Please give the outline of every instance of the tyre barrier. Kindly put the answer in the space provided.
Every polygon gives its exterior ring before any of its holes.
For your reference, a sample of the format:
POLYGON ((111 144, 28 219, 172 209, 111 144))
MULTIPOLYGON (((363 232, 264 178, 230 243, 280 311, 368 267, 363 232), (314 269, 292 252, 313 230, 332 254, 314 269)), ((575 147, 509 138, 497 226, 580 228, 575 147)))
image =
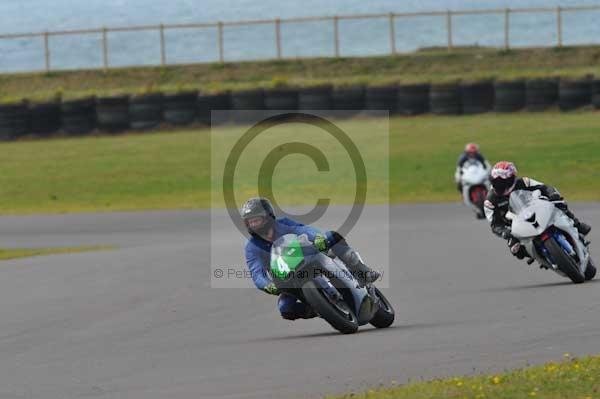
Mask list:
POLYGON ((228 110, 231 108, 230 99, 230 93, 220 93, 218 94, 200 94, 197 99, 197 115, 199 122, 207 125, 218 122, 220 120, 212 121, 211 118, 211 112, 214 110, 228 110))
POLYGON ((69 101, 61 103, 61 122, 62 130, 69 134, 73 134, 75 135, 88 133, 95 129, 97 125, 96 116, 96 106, 94 97, 90 97, 82 99, 69 101))
POLYGON ((593 80, 591 84, 591 102, 595 109, 600 109, 600 80, 593 80))
POLYGON ((159 93, 151 94, 136 96, 132 96, 129 101, 129 107, 128 107, 130 123, 131 128, 135 130, 150 130, 156 128, 162 122, 163 100, 163 95, 159 93))
POLYGON ((183 126, 191 124, 196 120, 197 114, 197 105, 198 91, 189 91, 175 94, 166 94, 163 98, 163 118, 166 123, 177 126, 183 126))
POLYGON ((558 102, 560 110, 565 111, 573 110, 579 108, 590 105, 591 103, 591 80, 587 79, 573 80, 561 79, 559 86, 558 102))
POLYGON ((430 91, 430 110, 433 114, 440 115, 460 115, 462 110, 460 85, 456 84, 444 84, 440 85, 432 85, 430 91))
POLYGON ((26 101, 22 101, 24 102, 0 105, 0 140, 9 140, 18 138, 25 135, 29 132, 30 116, 28 105, 26 101))
POLYGON ((466 83, 462 84, 460 88, 461 92, 461 97, 462 113, 468 115, 478 114, 488 112, 492 110, 494 106, 494 86, 492 82, 482 81, 484 82, 466 83))
POLYGON ((397 108, 398 86, 394 85, 390 86, 373 86, 365 88, 365 110, 387 110, 391 114, 396 113, 397 108))
POLYGON ((298 107, 298 89, 271 89, 264 92, 264 97, 265 109, 270 110, 296 110, 298 107))
POLYGON ((30 104, 29 108, 30 118, 30 133, 41 136, 48 136, 60 130, 61 126, 61 107, 59 102, 50 102, 46 103, 40 103, 30 104))
POLYGON ((310 87, 300 89, 298 93, 298 109, 303 110, 330 110, 332 107, 332 93, 333 87, 329 85, 310 87))
POLYGON ((121 95, 119 96, 99 97, 96 101, 96 116, 99 129, 105 131, 113 133, 121 132, 126 130, 130 127, 129 108, 129 96, 125 95, 121 95))
POLYGON ((412 84, 410 85, 402 85, 398 87, 397 94, 397 107, 396 109, 397 113, 404 115, 416 115, 426 113, 429 111, 429 106, 430 84, 412 84))
POLYGON ((525 107, 526 99, 526 85, 524 80, 518 80, 516 81, 499 81, 494 83, 495 100, 494 101, 494 111, 499 112, 513 112, 521 110, 525 107))
POLYGON ((333 89, 331 94, 332 104, 332 108, 335 110, 340 110, 353 111, 357 112, 363 110, 365 106, 365 86, 350 86, 348 87, 337 87, 333 89))
POLYGON ((246 90, 231 93, 231 111, 246 111, 244 112, 233 112, 232 119, 235 122, 256 122, 258 117, 260 118, 265 108, 265 98, 263 89, 254 89, 250 90, 246 90))
POLYGON ((558 81, 555 79, 535 79, 526 81, 526 109, 530 111, 543 111, 555 105, 558 99, 558 81))

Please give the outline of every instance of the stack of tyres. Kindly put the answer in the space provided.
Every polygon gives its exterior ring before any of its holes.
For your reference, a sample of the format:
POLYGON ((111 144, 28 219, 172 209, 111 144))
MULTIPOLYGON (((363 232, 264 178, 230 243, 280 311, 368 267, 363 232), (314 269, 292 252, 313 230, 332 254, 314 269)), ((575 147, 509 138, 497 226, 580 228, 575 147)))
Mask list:
POLYGON ((76 135, 89 133, 97 127, 96 114, 96 104, 94 96, 82 99, 67 101, 61 103, 61 124, 62 128, 66 133, 76 135))
POLYGON ((432 85, 430 91, 430 109, 433 114, 442 115, 460 115, 462 111, 461 94, 460 85, 451 83, 449 84, 432 85))
POLYGON ((261 89, 255 89, 251 90, 245 90, 231 93, 231 106, 233 113, 233 121, 239 123, 248 123, 257 122, 263 117, 265 108, 265 102, 264 91, 261 89))
POLYGON ((4 141, 18 138, 28 134, 30 127, 30 115, 28 105, 26 101, 20 103, 16 103, 0 105, 0 140, 4 141))
POLYGON ((158 127, 162 121, 163 95, 159 93, 131 96, 129 103, 129 115, 131 128, 137 130, 149 130, 158 127))
POLYGON ((495 98, 494 105, 494 111, 499 112, 514 112, 522 110, 525 106, 526 100, 526 85, 524 80, 516 80, 514 81, 498 81, 494 83, 495 98))
POLYGON ((198 92, 194 90, 172 94, 165 94, 163 100, 163 118, 166 123, 176 126, 183 126, 192 124, 196 120, 197 114, 197 104, 198 92))
POLYGON ((461 84, 461 97, 462 113, 468 115, 484 113, 492 110, 494 105, 494 87, 492 83, 493 82, 484 81, 480 82, 466 83, 461 84))
POLYGON ((591 102, 595 109, 600 109, 600 80, 594 80, 591 84, 591 102))
POLYGON ((294 88, 275 88, 264 91, 264 98, 265 108, 268 110, 296 110, 298 107, 298 90, 294 88))
POLYGON ((397 96, 397 113, 404 115, 416 115, 426 113, 429 111, 429 104, 430 84, 411 84, 409 85, 402 85, 398 87, 397 96))
POLYGON ((530 111, 543 111, 555 105, 558 98, 558 81, 555 79, 536 79, 532 80, 528 80, 526 84, 526 108, 530 111))
POLYGON ((129 114, 129 96, 125 95, 99 97, 96 102, 96 115, 99 129, 105 131, 113 133, 122 132, 128 129, 130 125, 129 114))
POLYGON ((373 110, 382 110, 387 111, 391 114, 396 113, 397 107, 398 89, 398 85, 389 85, 385 86, 375 86, 367 87, 365 91, 365 109, 370 111, 373 110))
POLYGON ((30 125, 31 129, 30 128, 31 133, 43 137, 49 136, 60 130, 61 126, 61 106, 59 102, 48 102, 46 103, 40 103, 30 104, 29 109, 31 121, 30 125))
POLYGON ((211 118, 211 112, 221 110, 225 111, 229 110, 231 106, 230 101, 230 93, 226 92, 225 93, 209 94, 199 94, 197 100, 197 113, 199 122, 208 125, 218 122, 224 122, 221 117, 211 118))
POLYGON ((333 89, 331 85, 325 85, 323 86, 319 86, 303 88, 299 90, 298 107, 301 110, 330 110, 332 107, 332 91, 333 89))
POLYGON ((331 92, 332 108, 335 110, 342 111, 346 111, 350 114, 355 114, 365 109, 365 88, 361 85, 355 85, 357 86, 337 87, 331 92))
POLYGON ((567 79, 561 79, 559 86, 559 100, 558 98, 559 108, 563 111, 568 111, 577 109, 591 104, 592 85, 590 79, 577 79, 573 80, 567 79))

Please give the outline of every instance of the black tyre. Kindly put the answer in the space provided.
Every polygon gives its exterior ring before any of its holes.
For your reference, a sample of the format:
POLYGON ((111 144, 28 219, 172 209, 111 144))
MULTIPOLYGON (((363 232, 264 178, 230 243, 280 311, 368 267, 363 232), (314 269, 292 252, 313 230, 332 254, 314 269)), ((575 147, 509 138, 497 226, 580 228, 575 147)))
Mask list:
POLYGON ((0 140, 9 140, 18 138, 27 134, 30 128, 30 114, 27 102, 25 102, 10 104, 0 105, 0 140))
POLYGON ((256 89, 252 90, 248 90, 231 93, 231 107, 233 111, 239 111, 232 114, 235 122, 245 123, 246 122, 255 122, 264 115, 263 110, 265 110, 264 93, 263 89, 256 89))
POLYGON ((312 281, 307 281, 302 288, 302 292, 306 300, 313 309, 321 316, 335 329, 344 334, 350 334, 356 332, 358 328, 358 321, 353 313, 345 302, 338 302, 338 304, 333 304, 323 293, 321 288, 317 288, 316 284, 312 281))
POLYGON ((199 122, 207 125, 218 122, 225 122, 221 120, 211 120, 211 112, 214 110, 229 110, 231 106, 230 93, 226 92, 227 93, 211 94, 200 94, 197 99, 197 115, 199 122))
POLYGON ((367 87, 365 91, 365 108, 368 110, 386 110, 391 114, 396 112, 397 108, 398 88, 395 84, 388 86, 381 86, 367 87))
POLYGON ((527 81, 526 86, 526 108, 530 111, 543 111, 555 105, 558 98, 558 81, 555 79, 536 79, 527 81))
POLYGON ((195 121, 197 114, 197 103, 198 91, 189 91, 180 93, 165 95, 163 103, 163 117, 165 122, 175 126, 183 126, 191 124, 195 121))
POLYGON ((48 103, 41 103, 31 104, 29 109, 30 113, 31 123, 30 122, 31 130, 30 128, 31 133, 42 136, 48 136, 60 130, 61 122, 60 103, 56 102, 52 102, 48 103))
POLYGON ((525 107, 526 99, 526 86, 525 81, 521 80, 516 81, 495 82, 494 87, 494 111, 499 112, 513 112, 521 110, 525 107))
POLYGON ((351 86, 349 87, 339 87, 334 89, 331 94, 332 100, 332 108, 335 110, 339 110, 350 111, 350 115, 363 110, 365 106, 365 90, 364 86, 351 86))
POLYGON ((397 96, 397 113, 405 115, 416 115, 425 113, 429 111, 429 102, 430 84, 414 84, 412 85, 402 85, 398 87, 397 96))
POLYGON ((300 89, 298 95, 298 109, 303 110, 328 110, 332 108, 332 87, 327 85, 325 86, 319 86, 300 89))
POLYGON ((433 114, 442 115, 460 115, 462 111, 460 87, 456 84, 445 84, 441 85, 433 85, 430 90, 430 109, 433 114))
POLYGON ((63 102, 61 105, 61 122, 62 128, 66 133, 75 135, 87 133, 95 129, 97 125, 96 116, 96 107, 95 98, 90 97, 83 99, 63 102))
POLYGON ((593 263, 591 259, 590 260, 586 269, 585 274, 585 280, 588 281, 593 280, 596 275, 597 270, 593 263))
POLYGON ((115 133, 124 131, 128 129, 130 125, 129 114, 129 97, 125 95, 121 96, 115 96, 98 98, 96 102, 96 115, 98 123, 98 127, 102 130, 115 133))
POLYGON ((379 308, 374 317, 371 319, 370 324, 377 328, 386 328, 390 326, 394 321, 395 317, 395 312, 392 306, 385 296, 375 287, 374 289, 376 294, 380 301, 379 304, 379 308))
POLYGON ((461 101, 463 114, 478 114, 488 112, 493 109, 494 101, 494 85, 490 82, 476 82, 474 83, 465 83, 461 85, 461 101))
POLYGON ((129 104, 130 125, 132 129, 139 130, 149 130, 157 127, 162 121, 163 96, 159 93, 155 94, 151 94, 131 97, 129 104))
POLYGON ((590 79, 570 80, 566 80, 564 79, 560 81, 559 88, 559 108, 563 111, 568 111, 577 109, 591 104, 592 85, 590 79))
POLYGON ((568 255, 564 251, 562 247, 558 244, 554 238, 549 238, 545 243, 546 247, 550 254, 552 258, 556 263, 559 269, 566 275, 570 278, 573 283, 578 284, 585 282, 585 277, 581 274, 577 265, 573 259, 568 255))
POLYGON ((266 109, 271 110, 296 110, 298 107, 298 93, 297 89, 272 89, 265 91, 265 96, 264 100, 266 109))
POLYGON ((594 80, 591 85, 591 102, 595 109, 600 109, 600 80, 594 80))

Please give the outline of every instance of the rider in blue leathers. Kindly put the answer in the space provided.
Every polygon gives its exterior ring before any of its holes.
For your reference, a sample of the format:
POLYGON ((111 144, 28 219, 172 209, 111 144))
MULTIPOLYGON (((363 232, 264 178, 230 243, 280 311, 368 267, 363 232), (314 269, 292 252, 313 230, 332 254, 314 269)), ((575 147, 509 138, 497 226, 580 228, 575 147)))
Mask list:
POLYGON ((257 288, 273 295, 278 295, 278 308, 283 318, 290 320, 311 318, 316 316, 313 310, 307 305, 301 302, 294 296, 288 293, 280 294, 267 273, 272 243, 285 234, 306 234, 309 240, 321 251, 330 250, 343 261, 359 282, 363 284, 375 281, 381 275, 366 266, 356 251, 349 246, 344 238, 336 232, 330 231, 323 234, 316 228, 304 225, 286 217, 280 218, 275 217, 273 208, 269 200, 265 198, 250 198, 242 208, 242 217, 251 236, 246 244, 245 251, 246 262, 254 282, 257 288))

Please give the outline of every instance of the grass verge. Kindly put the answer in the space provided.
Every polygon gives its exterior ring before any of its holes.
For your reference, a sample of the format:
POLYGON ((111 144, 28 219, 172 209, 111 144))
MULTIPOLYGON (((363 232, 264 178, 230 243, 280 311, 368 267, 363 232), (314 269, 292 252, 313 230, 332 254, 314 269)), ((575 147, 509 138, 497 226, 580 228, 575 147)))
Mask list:
POLYGON ((458 377, 427 382, 410 384, 403 386, 373 390, 364 393, 344 395, 329 399, 442 399, 450 398, 479 399, 489 398, 494 399, 590 399, 600 397, 600 356, 568 359, 559 363, 552 362, 541 366, 520 369, 503 374, 468 377, 458 377))
POLYGON ((2 261, 20 258, 58 254, 77 253, 97 251, 109 249, 111 247, 101 246, 84 246, 82 247, 69 247, 47 248, 31 248, 9 249, 0 249, 0 261, 2 261))
POLYGON ((513 79, 523 77, 558 76, 570 77, 591 74, 600 74, 600 47, 596 46, 501 50, 486 48, 457 48, 452 52, 442 49, 432 49, 403 55, 370 57, 301 59, 202 64, 164 67, 145 67, 114 69, 107 72, 84 70, 43 73, 0 74, 0 102, 16 101, 25 97, 35 100, 46 100, 60 95, 67 99, 93 95, 132 94, 156 91, 169 92, 193 88, 208 92, 243 89, 260 87, 267 88, 277 84, 304 86, 326 83, 341 85, 360 83, 367 84, 379 84, 401 82, 443 82, 460 80, 499 79, 513 79))
MULTIPOLYGON (((567 113, 550 112, 503 115, 488 114, 479 116, 391 118, 389 143, 378 136, 387 125, 380 119, 350 119, 336 122, 359 147, 366 164, 375 172, 368 177, 369 202, 382 203, 459 201, 452 178, 457 157, 466 142, 477 141, 491 162, 503 159, 515 160, 520 173, 556 186, 568 200, 600 201, 600 119, 595 112, 567 113)), ((0 213, 17 214, 156 209, 203 208, 222 206, 222 202, 211 203, 211 194, 218 194, 218 179, 211 177, 211 146, 208 129, 189 131, 62 139, 0 143, 0 213)), ((276 131, 280 140, 305 141, 323 150, 331 166, 331 172, 318 172, 313 162, 304 156, 290 154, 278 164, 274 178, 274 192, 279 204, 313 205, 316 198, 331 198, 334 204, 350 204, 354 195, 354 176, 352 170, 343 167, 346 154, 323 134, 313 134, 305 125, 289 124, 276 131)), ((267 139, 269 145, 249 147, 238 168, 235 187, 236 199, 256 194, 257 172, 265 154, 274 147, 267 139)), ((223 126, 214 130, 216 135, 224 137, 245 131, 241 126, 223 126)), ((228 154, 214 152, 213 161, 228 154)))

